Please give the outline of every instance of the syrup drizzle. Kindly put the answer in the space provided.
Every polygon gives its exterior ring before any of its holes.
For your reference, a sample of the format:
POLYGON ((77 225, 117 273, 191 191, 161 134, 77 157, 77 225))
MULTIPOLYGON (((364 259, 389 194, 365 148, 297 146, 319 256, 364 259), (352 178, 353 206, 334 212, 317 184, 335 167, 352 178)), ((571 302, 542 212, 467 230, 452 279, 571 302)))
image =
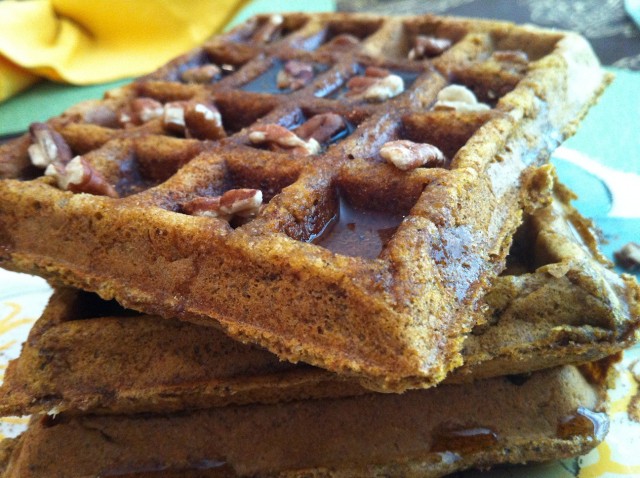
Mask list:
POLYGON ((485 427, 474 427, 470 428, 465 428, 443 429, 435 432, 434 437, 434 441, 431 447, 431 452, 456 452, 462 454, 467 454, 477 452, 491 447, 497 444, 499 440, 498 434, 489 428, 485 427))
POLYGON ((340 196, 339 201, 339 213, 321 232, 310 238, 310 242, 326 248, 335 253, 355 257, 360 257, 371 259, 377 258, 383 248, 391 238, 404 218, 404 215, 384 212, 359 209, 352 206, 340 196))
POLYGON ((558 438, 565 439, 581 436, 585 436, 589 440, 593 440, 602 441, 608 432, 609 428, 609 418, 605 413, 595 412, 584 407, 578 407, 575 414, 562 418, 557 425, 557 434, 558 438))

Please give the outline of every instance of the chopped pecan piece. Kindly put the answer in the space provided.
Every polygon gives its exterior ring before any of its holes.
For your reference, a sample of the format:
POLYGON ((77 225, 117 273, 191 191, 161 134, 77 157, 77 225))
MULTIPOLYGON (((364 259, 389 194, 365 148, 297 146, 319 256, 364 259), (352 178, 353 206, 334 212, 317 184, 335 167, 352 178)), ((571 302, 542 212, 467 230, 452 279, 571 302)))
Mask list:
POLYGON ((404 90, 404 81, 400 76, 391 74, 388 70, 376 67, 368 67, 363 76, 356 76, 351 78, 346 84, 348 91, 346 95, 355 98, 361 98, 367 101, 374 102, 383 101, 401 94, 404 90))
POLYGON ((225 137, 226 133, 223 127, 220 113, 213 104, 206 104, 199 102, 176 101, 165 104, 164 109, 163 123, 167 131, 190 138, 216 140, 225 137))
POLYGON ((221 68, 214 64, 207 64, 190 68, 182 72, 181 77, 182 80, 188 83, 204 84, 208 84, 220 78, 222 72, 221 68))
POLYGON ((118 115, 118 120, 122 127, 126 127, 133 125, 140 125, 163 116, 163 104, 151 98, 142 97, 133 99, 129 104, 127 108, 123 109, 118 115))
POLYGON ((360 43, 360 39, 353 35, 346 33, 342 33, 334 37, 329 41, 322 46, 323 49, 340 52, 348 50, 352 48, 360 43))
POLYGON ((268 17, 256 30, 252 36, 252 40, 261 43, 267 43, 274 40, 280 31, 284 22, 283 15, 275 14, 268 17))
POLYGON ((444 38, 440 38, 424 35, 417 35, 414 42, 414 47, 409 51, 408 58, 411 60, 418 60, 438 56, 451 47, 452 43, 451 40, 444 38))
POLYGON ((452 110, 469 112, 476 111, 482 111, 489 110, 490 106, 484 103, 479 102, 473 92, 464 86, 458 85, 449 85, 441 90, 437 96, 437 100, 434 106, 434 110, 452 110))
POLYGON ((422 166, 437 167, 442 167, 446 165, 447 160, 443 153, 437 147, 427 143, 417 143, 407 140, 398 140, 385 143, 380 150, 380 156, 388 162, 401 170, 406 171, 415 169, 422 166))
POLYGON ((214 217, 229 220, 230 216, 224 213, 220 210, 220 196, 213 197, 197 197, 181 205, 182 211, 186 214, 196 216, 214 217))
POLYGON ((390 75, 391 73, 388 69, 372 66, 368 66, 365 70, 364 75, 365 77, 376 78, 384 78, 390 75))
POLYGON ((636 271, 640 270, 640 244, 631 242, 622 247, 620 250, 615 252, 614 255, 617 264, 624 269, 630 271, 636 271))
POLYGON ((346 128, 346 123, 343 117, 334 113, 317 114, 311 118, 300 126, 292 130, 296 135, 305 140, 313 139, 320 144, 324 144, 330 141, 330 139, 338 133, 346 128))
POLYGON ((57 162, 63 164, 67 163, 72 159, 73 154, 69 146, 61 135, 47 124, 38 122, 31 124, 29 129, 32 143, 28 148, 28 153, 32 164, 37 167, 45 168, 50 164, 57 162))
POLYGON ((284 149, 290 151, 295 155, 311 155, 319 153, 321 149, 320 145, 317 140, 310 138, 307 142, 291 131, 282 126, 275 124, 266 124, 264 125, 258 125, 253 127, 249 135, 250 142, 254 144, 263 144, 275 151, 284 149))
POLYGON ((55 177, 58 185, 61 189, 71 191, 77 193, 85 193, 97 195, 102 195, 117 198, 118 194, 115 190, 98 171, 93 168, 90 163, 80 156, 77 156, 66 164, 58 163, 53 163, 49 165, 45 171, 45 175, 55 177))
POLYGON ((284 64, 283 69, 278 72, 277 79, 277 85, 279 89, 286 89, 297 90, 307 85, 313 79, 314 75, 313 64, 296 60, 289 60, 284 64))
POLYGON ((491 58, 496 61, 501 62, 517 63, 525 65, 528 64, 529 60, 527 53, 523 51, 519 50, 498 50, 491 53, 491 58))
POLYGON ((220 196, 210 197, 197 197, 181 205, 182 212, 190 215, 220 218, 229 221, 235 216, 246 218, 255 217, 260 211, 262 207, 262 191, 254 189, 230 189, 220 196))
POLYGON ((233 189, 225 192, 220 199, 220 210, 224 213, 231 215, 238 215, 244 217, 253 217, 258 213, 261 207, 263 198, 261 191, 256 189, 233 189))
POLYGON ((173 102, 169 102, 164 105, 163 116, 163 123, 166 130, 173 133, 182 135, 186 135, 186 130, 185 111, 189 103, 186 101, 175 101, 173 102))

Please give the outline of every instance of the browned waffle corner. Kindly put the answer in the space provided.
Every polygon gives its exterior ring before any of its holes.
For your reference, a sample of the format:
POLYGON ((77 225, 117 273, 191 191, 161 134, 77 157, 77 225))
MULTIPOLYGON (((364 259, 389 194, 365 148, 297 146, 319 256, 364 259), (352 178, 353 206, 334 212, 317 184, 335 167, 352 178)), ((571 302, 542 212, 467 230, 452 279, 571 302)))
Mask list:
POLYGON ((608 81, 587 43, 575 34, 495 22, 439 17, 386 17, 344 14, 260 16, 98 102, 85 103, 46 123, 32 126, 31 134, 0 147, 0 241, 3 267, 41 275, 54 282, 84 288, 140 311, 221 327, 234 338, 263 345, 283 359, 301 361, 359 378, 365 386, 386 391, 434 385, 461 362, 461 341, 477 320, 478 300, 502 267, 532 185, 522 180, 524 171, 547 161, 550 151, 573 130, 608 81))

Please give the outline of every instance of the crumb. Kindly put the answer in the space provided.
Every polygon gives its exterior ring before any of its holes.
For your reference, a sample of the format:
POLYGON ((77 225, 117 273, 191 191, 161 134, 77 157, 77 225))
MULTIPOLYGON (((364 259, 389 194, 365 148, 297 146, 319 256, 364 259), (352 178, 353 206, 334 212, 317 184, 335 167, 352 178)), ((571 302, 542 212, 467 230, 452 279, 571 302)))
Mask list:
POLYGON ((640 244, 634 242, 630 242, 622 247, 620 250, 615 252, 614 255, 616 262, 619 266, 628 271, 640 271, 640 244))
POLYGON ((637 393, 632 397, 627 410, 630 419, 636 422, 640 423, 640 360, 637 360, 630 365, 629 369, 632 375, 639 386, 637 393))

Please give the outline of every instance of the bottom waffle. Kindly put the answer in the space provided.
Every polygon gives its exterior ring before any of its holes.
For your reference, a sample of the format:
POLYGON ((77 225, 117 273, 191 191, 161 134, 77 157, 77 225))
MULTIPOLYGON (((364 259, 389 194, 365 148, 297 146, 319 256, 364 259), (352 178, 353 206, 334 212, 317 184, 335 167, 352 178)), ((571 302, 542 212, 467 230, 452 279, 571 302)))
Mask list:
MULTIPOLYGON (((43 316, 34 327, 19 359, 10 363, 0 394, 0 415, 17 415, 53 411, 116 413, 161 412, 258 402, 266 403, 298 399, 356 395, 366 393, 357 383, 308 365, 283 362, 264 350, 235 342, 213 328, 139 315, 90 294, 62 288, 56 292, 43 316)), ((476 328, 466 340, 464 350, 465 364, 447 379, 450 383, 495 376, 526 373, 559 365, 597 360, 620 351, 634 341, 640 319, 637 284, 629 277, 619 278, 601 263, 588 224, 568 203, 569 193, 558 185, 554 202, 528 217, 512 249, 507 273, 498 279, 488 297, 487 323, 476 328)))
POLYGON ((222 407, 173 415, 46 416, 33 418, 27 431, 20 438, 3 443, 4 478, 103 476, 156 477, 298 476, 315 477, 406 476, 435 477, 473 467, 488 467, 498 464, 550 460, 584 453, 600 442, 608 430, 608 418, 601 410, 605 385, 589 383, 593 374, 584 375, 577 367, 566 366, 534 373, 526 379, 515 381, 504 377, 482 380, 468 384, 444 385, 432 389, 396 394, 370 394, 347 398, 298 401, 286 403, 222 407))

